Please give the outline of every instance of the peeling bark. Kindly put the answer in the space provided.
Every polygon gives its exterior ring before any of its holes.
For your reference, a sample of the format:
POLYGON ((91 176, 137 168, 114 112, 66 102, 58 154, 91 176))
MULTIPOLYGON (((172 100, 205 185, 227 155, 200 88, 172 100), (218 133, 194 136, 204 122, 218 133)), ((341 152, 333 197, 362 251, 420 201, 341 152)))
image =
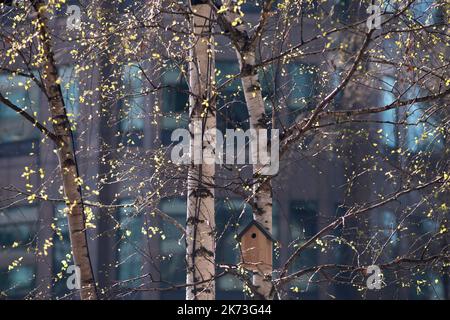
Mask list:
MULTIPOLYGON (((230 39, 234 46, 241 69, 241 79, 246 103, 249 114, 250 128, 256 133, 262 129, 269 129, 269 120, 265 111, 265 106, 262 94, 261 86, 257 72, 256 65, 256 42, 266 24, 270 9, 273 1, 268 1, 264 3, 260 23, 254 36, 250 37, 245 24, 240 18, 239 13, 235 11, 235 8, 232 0, 228 0, 223 3, 228 10, 218 15, 218 22, 222 29, 230 39)), ((262 224, 267 231, 272 235, 272 187, 270 177, 262 176, 267 167, 258 160, 253 166, 253 219, 262 224)), ((272 299, 273 295, 272 274, 272 265, 254 274, 253 279, 253 285, 258 291, 255 296, 262 297, 266 299, 272 299)), ((257 153, 261 143, 258 137, 257 144, 258 148, 251 148, 252 156, 255 159, 254 153, 257 153)))
POLYGON ((73 136, 66 110, 60 85, 58 83, 58 74, 55 60, 51 45, 51 40, 48 28, 48 20, 45 15, 45 5, 44 1, 36 1, 33 5, 36 11, 39 24, 37 26, 39 34, 40 45, 44 63, 43 77, 42 77, 49 104, 54 133, 58 140, 57 151, 65 196, 68 209, 67 215, 69 227, 69 231, 74 262, 79 269, 81 299, 86 300, 92 300, 97 299, 96 287, 91 263, 89 254, 84 211, 81 189, 82 182, 77 167, 73 141, 73 136))
MULTIPOLYGON (((265 110, 265 106, 262 95, 261 86, 255 67, 255 51, 245 52, 241 52, 237 51, 242 71, 245 75, 241 78, 245 99, 249 114, 250 128, 255 130, 268 129, 268 119, 265 110)), ((254 200, 253 219, 261 224, 272 235, 272 189, 271 180, 261 175, 264 165, 258 160, 253 166, 253 174, 254 184, 253 188, 254 200)), ((253 279, 253 285, 258 289, 258 293, 266 299, 271 299, 272 291, 271 274, 272 276, 272 265, 254 274, 253 279)), ((254 149, 250 151, 253 153, 259 151, 254 149)), ((258 140, 258 147, 260 142, 258 140)))
POLYGON ((215 164, 205 152, 205 148, 215 148, 215 131, 206 136, 207 131, 216 128, 216 120, 213 99, 213 91, 215 67, 214 62, 214 40, 211 35, 211 23, 209 19, 212 15, 211 7, 198 1, 192 1, 192 9, 195 13, 192 17, 193 40, 194 44, 190 55, 192 59, 189 63, 189 71, 190 77, 189 82, 191 94, 190 98, 189 123, 189 129, 191 136, 190 150, 191 162, 188 174, 188 185, 186 235, 187 250, 186 254, 187 266, 187 279, 186 300, 215 300, 215 221, 214 188, 215 164), (195 141, 202 141, 198 146, 195 141), (200 164, 194 163, 196 159, 200 164))

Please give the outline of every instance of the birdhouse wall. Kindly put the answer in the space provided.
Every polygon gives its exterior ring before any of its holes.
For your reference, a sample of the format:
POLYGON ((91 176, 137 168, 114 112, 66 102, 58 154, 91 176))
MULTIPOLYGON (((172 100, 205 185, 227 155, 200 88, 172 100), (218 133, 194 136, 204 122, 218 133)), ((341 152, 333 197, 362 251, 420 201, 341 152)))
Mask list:
POLYGON ((266 271, 270 272, 272 264, 272 241, 265 236, 256 226, 251 226, 241 238, 241 260, 243 267, 249 270, 254 271, 266 271))

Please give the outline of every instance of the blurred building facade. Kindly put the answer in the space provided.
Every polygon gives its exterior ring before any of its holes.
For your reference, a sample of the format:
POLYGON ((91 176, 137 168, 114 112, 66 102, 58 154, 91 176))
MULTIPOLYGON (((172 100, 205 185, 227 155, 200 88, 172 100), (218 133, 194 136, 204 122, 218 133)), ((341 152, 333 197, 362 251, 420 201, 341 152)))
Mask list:
MULTIPOLYGON (((117 112, 127 107, 129 118, 118 121, 113 128, 108 121, 98 117, 88 122, 87 105, 100 99, 94 95, 91 100, 80 102, 79 93, 97 87, 108 70, 90 70, 91 81, 79 81, 69 60, 60 62, 60 75, 68 112, 77 124, 75 131, 80 173, 94 181, 102 175, 102 163, 99 159, 110 154, 101 148, 105 139, 113 137, 106 144, 117 144, 131 152, 140 152, 171 144, 170 135, 173 130, 186 125, 187 87, 177 70, 165 70, 161 80, 168 86, 156 95, 144 95, 117 102, 117 112), (160 104, 162 115, 156 125, 151 116, 156 102, 160 104)), ((57 201, 17 201, 13 188, 9 191, 0 188, 2 206, 9 205, 0 212, 0 284, 1 298, 75 298, 65 284, 69 276, 65 270, 71 259, 67 223, 64 217, 64 203, 57 201), (8 270, 16 260, 18 267, 8 270)), ((128 293, 123 283, 115 293, 115 298, 134 299, 184 299, 184 290, 137 290, 144 281, 155 280, 155 287, 168 287, 170 283, 184 283, 184 244, 176 227, 161 220, 157 227, 164 231, 164 240, 157 236, 150 238, 141 232, 147 222, 145 217, 135 212, 133 208, 101 209, 92 207, 96 215, 108 215, 89 231, 91 252, 97 280, 107 287, 116 287, 115 283, 130 279, 128 293), (111 233, 116 224, 120 226, 111 233)), ((281 168, 282 173, 276 180, 274 194, 274 236, 279 242, 275 249, 275 266, 280 266, 292 252, 291 242, 297 239, 300 243, 345 212, 346 205, 371 200, 370 186, 366 185, 348 195, 342 186, 346 183, 346 172, 352 172, 352 159, 358 161, 367 151, 342 145, 343 149, 347 148, 346 159, 330 153, 329 158, 312 160, 307 157, 290 162, 281 168)), ((43 139, 39 132, 17 114, 0 104, 0 187, 14 186, 22 190, 34 190, 44 182, 51 186, 47 193, 60 196, 56 158, 50 141, 43 139), (35 172, 38 168, 42 168, 45 173, 35 172)), ((319 60, 305 60, 288 65, 288 76, 297 89, 284 100, 286 106, 283 117, 285 123, 292 123, 304 110, 313 105, 318 92, 327 89, 320 87, 320 79, 324 66, 319 60)), ((235 235, 251 216, 251 209, 243 200, 219 192, 217 196, 217 224, 220 231, 229 228, 217 242, 217 264, 234 264, 238 262, 235 235), (243 210, 245 219, 236 222, 243 210), (231 229, 227 223, 235 220, 231 229)), ((36 111, 40 120, 45 122, 48 116, 46 99, 37 87, 23 90, 26 79, 0 74, 0 90, 7 93, 9 99, 19 105, 36 111)), ((239 81, 226 88, 218 102, 221 114, 218 119, 218 129, 248 127, 246 110, 242 95, 236 94, 239 81)), ((292 298, 311 299, 347 298, 356 300, 360 297, 358 288, 338 283, 323 289, 318 285, 312 285, 306 289, 307 278, 295 282, 301 290, 292 292, 292 298)), ((438 280, 429 291, 414 295, 415 288, 391 288, 384 297, 439 299, 448 297, 448 285, 443 276, 429 273, 430 281, 438 280)), ((353 262, 354 256, 350 246, 342 246, 325 256, 312 249, 293 267, 298 268, 337 260, 343 264, 353 262)), ((395 207, 384 207, 371 218, 372 225, 384 238, 397 225, 395 207)), ((163 198, 158 207, 184 226, 186 211, 186 196, 163 198)), ((241 284, 230 276, 217 279, 217 299, 245 299, 241 284)), ((217 53, 218 78, 239 72, 239 67, 232 50, 217 53)), ((138 70, 129 67, 120 71, 122 85, 132 92, 141 92, 142 84, 138 70)), ((262 76, 265 97, 278 99, 276 83, 280 72, 267 69, 262 76)), ((399 141, 395 141, 397 127, 382 124, 372 130, 382 129, 386 133, 382 148, 387 154, 398 147, 399 141)), ((108 202, 114 192, 134 187, 126 182, 99 191, 98 200, 108 202)), ((413 151, 420 147, 413 140, 422 133, 420 128, 412 128, 402 136, 413 151)), ((388 93, 362 97, 379 105, 386 105, 394 98, 388 93)), ((336 108, 353 105, 355 98, 352 92, 336 99, 336 108)), ((350 1, 338 0, 344 19, 351 7, 350 1)), ((116 199, 115 204, 123 204, 134 200, 132 189, 129 196, 116 199)), ((437 228, 431 222, 424 221, 417 224, 421 228, 437 228)), ((314 32, 314 22, 308 21, 306 34, 314 32)), ((386 111, 380 117, 390 120, 396 115, 386 111)), ((257 8, 248 6, 248 14, 257 15, 257 8)), ((330 69, 329 75, 339 81, 338 73, 330 69)), ((151 178, 151 171, 143 172, 143 178, 151 178)), ((339 138, 331 138, 330 143, 339 144, 339 138)), ((387 74, 386 86, 393 85, 387 74)), ((59 23, 64 28, 64 16, 59 23)), ((218 37, 219 44, 226 41, 218 37)))

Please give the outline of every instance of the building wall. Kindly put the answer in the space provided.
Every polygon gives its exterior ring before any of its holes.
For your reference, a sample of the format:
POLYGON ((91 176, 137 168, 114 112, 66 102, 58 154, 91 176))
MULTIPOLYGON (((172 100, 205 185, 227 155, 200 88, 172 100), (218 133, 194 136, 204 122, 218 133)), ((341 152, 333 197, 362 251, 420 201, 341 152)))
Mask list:
MULTIPOLYGON (((1 244, 0 268, 1 288, 11 298, 29 297, 40 298, 57 298, 70 293, 64 284, 68 276, 61 268, 70 262, 66 223, 61 213, 63 206, 57 167, 57 160, 50 142, 37 135, 28 123, 9 115, 13 119, 15 126, 22 135, 10 142, 9 131, 0 130, 0 178, 2 186, 14 186, 21 190, 27 190, 26 183, 38 186, 45 182, 50 196, 56 201, 18 202, 13 193, 0 188, 0 198, 11 206, 0 213, 0 228, 14 231, 0 231, 3 238, 12 235, 1 244), (45 176, 41 178, 39 172, 31 174, 28 182, 22 175, 26 169, 44 168, 45 176), (20 267, 7 273, 8 266, 21 256, 20 267), (15 237, 24 234, 19 249, 12 248, 15 237), (12 283, 23 283, 23 288, 6 290, 12 283), (58 285, 52 285, 59 275, 58 285), (28 248, 28 252, 23 252, 22 247, 28 248)), ((373 185, 359 185, 349 195, 342 187, 346 182, 346 175, 354 169, 346 164, 358 161, 368 150, 347 148, 344 159, 331 152, 323 159, 314 159, 307 151, 303 157, 292 157, 283 168, 281 175, 274 180, 274 236, 279 242, 274 261, 275 266, 281 266, 292 252, 291 242, 311 235, 338 217, 345 206, 360 202, 373 200, 373 185)), ((152 218, 149 211, 146 215, 136 214, 134 208, 101 210, 93 206, 94 213, 111 220, 102 227, 89 231, 91 253, 96 276, 107 271, 108 277, 104 276, 105 286, 114 284, 115 280, 123 280, 151 273, 152 279, 180 283, 184 283, 184 244, 176 228, 159 219, 152 218), (115 234, 109 234, 114 222, 119 226, 115 234), (154 236, 149 237, 149 227, 156 231, 154 236), (145 225, 147 234, 142 235, 141 230, 145 225)), ((131 102, 132 109, 138 104, 144 108, 137 110, 127 130, 119 123, 122 131, 118 141, 130 154, 151 155, 153 150, 161 144, 168 145, 172 129, 184 126, 186 121, 174 122, 171 116, 186 113, 180 105, 187 102, 187 96, 178 90, 163 90, 156 95, 148 95, 131 102), (158 101, 165 115, 154 123, 152 106, 158 101)), ((99 157, 99 131, 107 135, 113 133, 109 127, 101 127, 98 117, 90 108, 99 101, 98 92, 83 103, 77 101, 77 92, 98 87, 100 70, 90 70, 79 76, 93 79, 86 84, 68 76, 66 100, 75 110, 74 117, 77 121, 76 139, 80 171, 90 189, 96 191, 99 157)), ((217 196, 217 224, 223 229, 230 222, 229 230, 218 242, 217 263, 230 264, 239 261, 234 236, 250 217, 251 210, 237 196, 219 190, 217 196), (238 217, 244 209, 244 219, 239 222, 238 217)), ((302 115, 302 110, 314 101, 315 92, 319 91, 317 78, 323 67, 320 60, 306 59, 292 65, 290 76, 302 91, 292 93, 281 116, 287 124, 302 115), (307 105, 299 105, 294 99, 306 96, 307 105), (304 77, 299 70, 311 69, 312 76, 304 77)), ((292 297, 329 299, 328 291, 338 298, 357 298, 357 292, 347 286, 338 285, 326 291, 314 286, 306 293, 292 293, 292 297)), ((184 290, 124 294, 115 285, 113 290, 105 293, 105 297, 167 299, 171 298, 184 299, 184 290)), ((160 200, 159 208, 183 224, 185 219, 185 194, 160 200)), ((241 285, 230 277, 218 280, 218 299, 231 298, 244 299, 241 285)), ((113 204, 124 204, 136 198, 135 180, 130 179, 113 184, 119 195, 113 204)), ((225 50, 218 54, 217 66, 225 73, 239 70, 233 50, 225 50)), ((301 267, 333 261, 338 252, 323 255, 309 250, 296 267, 301 267)), ((237 126, 246 127, 245 104, 239 102, 222 111, 236 119, 237 126)), ((48 118, 47 104, 42 94, 36 94, 34 107, 42 122, 48 118)), ((164 74, 162 78, 166 83, 183 89, 184 85, 173 70, 164 74)), ((359 103, 353 94, 340 100, 344 106, 359 103)), ((153 169, 147 166, 139 176, 144 180, 152 178, 153 169)), ((72 61, 63 55, 59 68, 68 71, 72 61)), ((352 254, 342 247, 342 263, 352 261, 352 254)), ((86 191, 86 199, 94 203, 103 196, 86 191)), ((309 20, 304 36, 315 34, 315 24, 309 20)), ((386 98, 372 92, 368 101, 378 102, 386 98)), ((130 166, 145 166, 136 159, 125 161, 130 166)), ((139 82, 126 84, 133 90, 140 90, 139 82)), ((277 85, 269 78, 266 92, 277 85)), ((5 127, 6 115, 0 112, 0 123, 5 127)), ((10 81, 1 77, 0 86, 7 86, 10 81)), ((339 139, 331 138, 326 143, 338 145, 339 139)), ((129 283, 129 286, 140 286, 144 280, 129 283)), ((374 216, 372 223, 376 227, 381 222, 374 216)), ((386 211, 386 220, 389 226, 390 209, 386 211)), ((304 286, 304 279, 299 279, 298 286, 304 286)), ((224 102, 231 98, 226 90, 224 102)), ((218 37, 219 47, 225 39, 218 37)), ((220 125, 233 127, 233 122, 220 125)), ((124 108, 123 102, 116 107, 124 108)), ((312 146, 318 141, 311 140, 312 146)), ((291 41, 297 42, 295 35, 291 41)))

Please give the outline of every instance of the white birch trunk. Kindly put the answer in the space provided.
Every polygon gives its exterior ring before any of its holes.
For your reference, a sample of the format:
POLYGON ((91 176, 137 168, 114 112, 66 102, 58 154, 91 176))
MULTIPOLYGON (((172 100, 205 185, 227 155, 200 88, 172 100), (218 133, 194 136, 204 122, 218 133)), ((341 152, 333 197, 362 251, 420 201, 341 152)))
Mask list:
MULTIPOLYGON (((241 80, 243 88, 250 119, 250 128, 259 139, 258 130, 264 129, 268 129, 268 119, 265 110, 265 106, 262 94, 260 83, 255 65, 256 52, 255 45, 250 43, 245 23, 241 19, 238 12, 235 11, 234 0, 225 0, 224 4, 228 11, 222 13, 222 19, 227 22, 221 26, 230 31, 230 38, 235 47, 237 56, 241 67, 242 76, 241 80)), ((266 179, 262 174, 270 171, 266 164, 260 161, 258 152, 260 148, 261 141, 257 140, 256 147, 251 147, 252 157, 255 160, 255 152, 257 161, 253 165, 253 177, 254 181, 253 194, 254 200, 253 219, 261 224, 272 235, 272 187, 270 181, 272 179, 266 179)), ((272 273, 273 269, 271 264, 253 275, 253 284, 257 289, 257 294, 267 299, 273 298, 272 273)))
MULTIPOLYGON (((257 130, 268 129, 268 119, 265 110, 265 106, 262 95, 261 86, 258 76, 254 68, 255 64, 255 53, 253 52, 238 52, 238 57, 240 62, 241 68, 244 72, 242 79, 242 84, 249 115, 250 129, 257 130)), ((261 224, 272 235, 272 187, 269 179, 265 179, 261 174, 263 171, 264 165, 260 162, 258 157, 258 161, 253 164, 253 171, 254 185, 253 189, 254 195, 254 204, 253 219, 261 224)), ((266 299, 271 299, 272 294, 272 285, 271 281, 272 271, 272 265, 268 266, 253 275, 253 285, 258 288, 258 293, 266 299)), ((252 148, 253 153, 258 151, 252 148)), ((260 141, 258 141, 258 150, 259 146, 260 141)))
POLYGON ((60 85, 58 83, 58 74, 51 46, 50 34, 48 30, 48 21, 45 15, 45 10, 41 10, 45 4, 43 1, 38 1, 33 4, 39 20, 38 32, 44 61, 44 73, 42 78, 48 97, 53 128, 58 141, 57 152, 63 184, 64 194, 66 199, 68 210, 67 214, 69 231, 74 262, 79 269, 80 291, 81 299, 86 300, 92 300, 97 299, 96 288, 88 248, 84 210, 81 191, 81 180, 77 168, 75 154, 73 147, 73 135, 67 115, 60 85))
POLYGON ((187 250, 186 255, 187 265, 186 300, 215 300, 215 221, 214 188, 215 165, 204 151, 209 148, 215 147, 215 131, 207 140, 204 135, 207 130, 216 128, 215 109, 211 100, 215 69, 214 62, 214 40, 211 35, 211 23, 208 19, 213 15, 210 6, 206 4, 196 4, 200 1, 192 1, 192 8, 195 13, 192 17, 193 45, 191 52, 192 59, 189 63, 189 71, 190 77, 189 81, 191 94, 190 98, 189 123, 189 128, 191 135, 190 151, 191 157, 191 162, 188 174, 188 185, 186 235, 187 250))

